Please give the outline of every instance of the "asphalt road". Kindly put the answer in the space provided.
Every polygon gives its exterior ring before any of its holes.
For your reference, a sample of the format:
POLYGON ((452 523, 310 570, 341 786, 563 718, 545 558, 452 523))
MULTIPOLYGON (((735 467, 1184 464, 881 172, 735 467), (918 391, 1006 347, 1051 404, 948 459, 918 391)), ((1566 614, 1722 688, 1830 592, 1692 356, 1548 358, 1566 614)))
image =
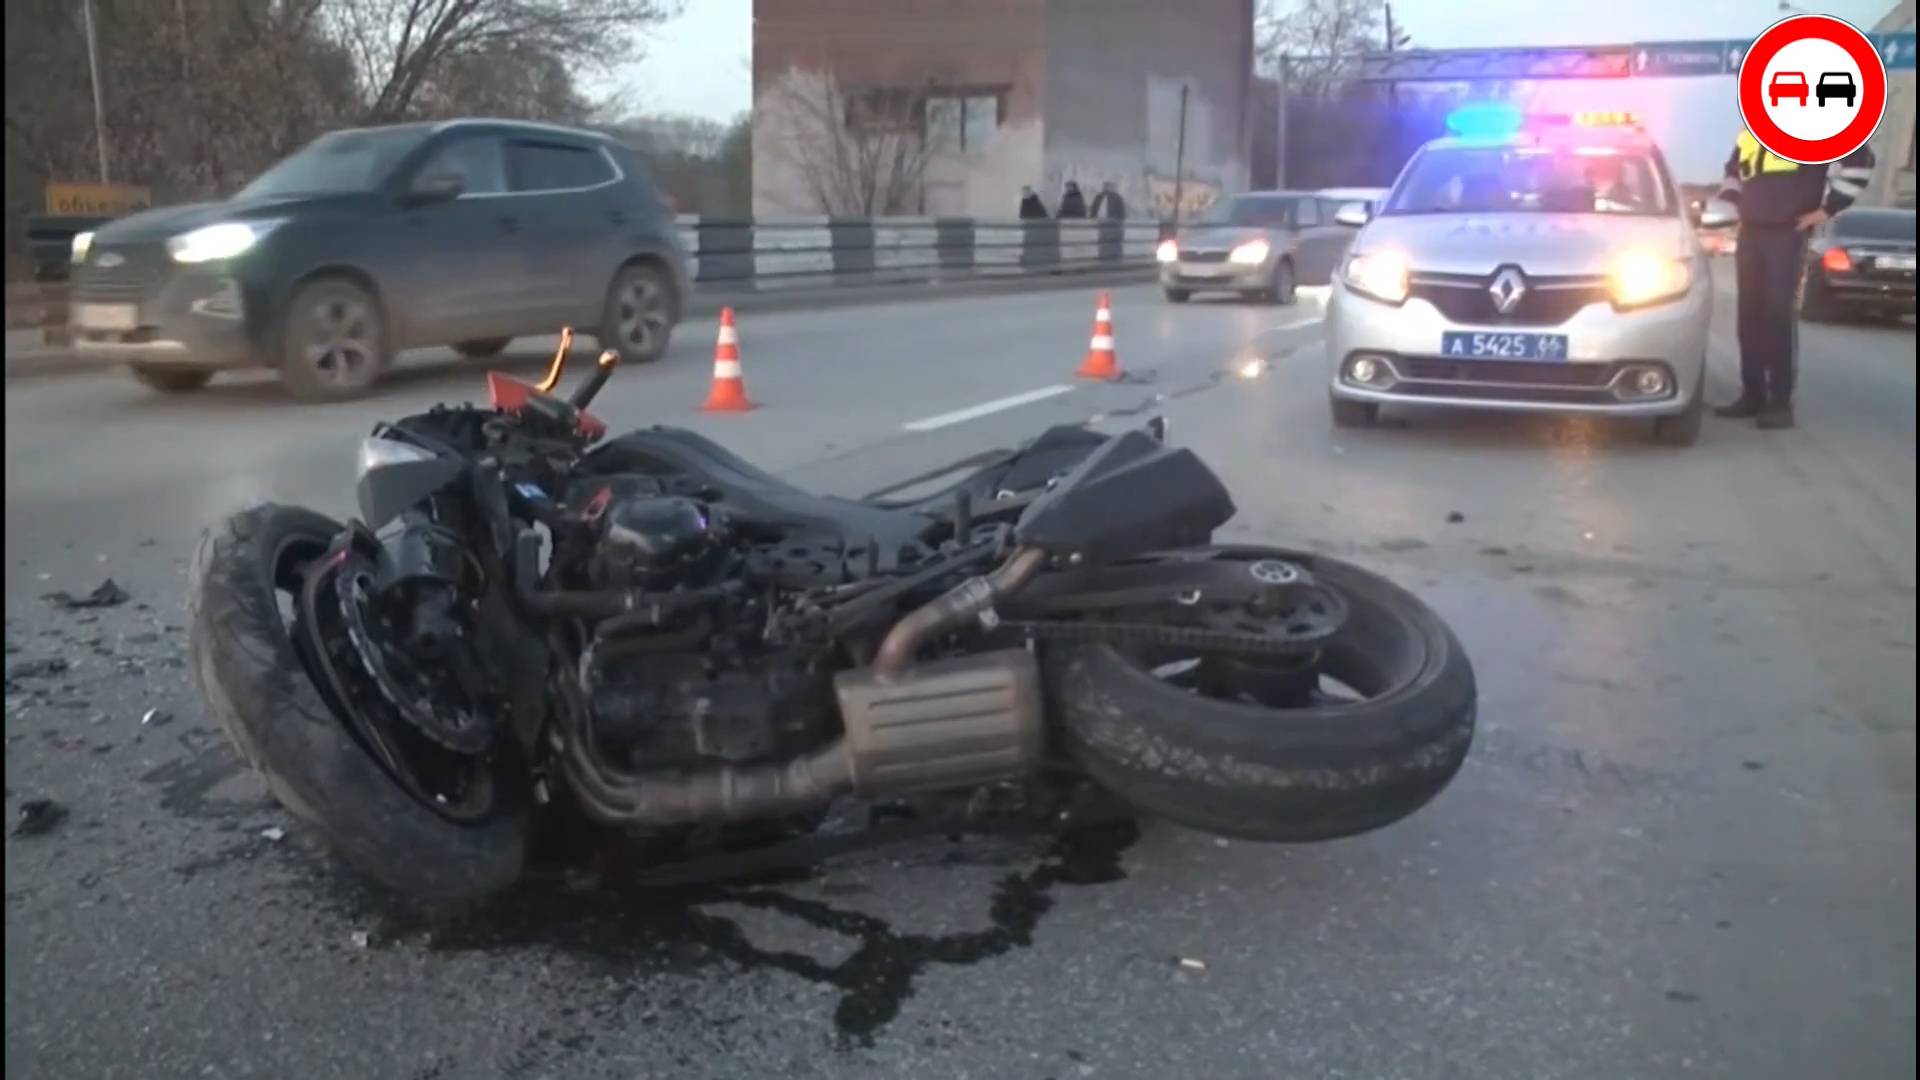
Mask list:
MULTIPOLYGON (((1340 553, 1387 572, 1427 597, 1459 631, 1480 676, 1482 727, 1466 769, 1433 806, 1391 829, 1339 843, 1287 849, 1227 843, 1158 823, 1072 835, 921 841, 851 854, 786 883, 647 893, 620 880, 544 881, 479 910, 418 912, 371 893, 316 852, 210 732, 181 671, 183 570, 198 530, 241 502, 269 497, 349 512, 354 446, 373 419, 483 391, 473 368, 421 359, 376 400, 323 408, 293 406, 269 383, 244 381, 169 400, 107 375, 6 384, 7 809, 50 796, 70 812, 50 833, 7 840, 6 1067, 26 1077, 1237 1077, 1912 1077, 1915 1067, 1915 347, 1913 327, 1806 327, 1799 430, 1780 434, 1717 421, 1691 451, 1651 447, 1638 426, 1393 412, 1377 430, 1335 433, 1327 423, 1316 309, 1199 303, 1177 308, 1136 286, 1113 295, 1125 384, 1076 385, 1093 296, 1064 292, 741 317, 750 415, 702 416, 713 324, 687 325, 665 363, 620 374, 598 411, 617 426, 667 422, 701 429, 795 480, 857 495, 1069 420, 1131 425, 1155 409, 1223 475, 1243 508, 1230 534, 1340 553), (41 595, 90 589, 109 575, 132 596, 117 608, 61 612, 41 595), (65 660, 64 673, 13 678, 16 664, 65 660)), ((1718 344, 1713 389, 1730 395, 1732 360, 1718 344)))

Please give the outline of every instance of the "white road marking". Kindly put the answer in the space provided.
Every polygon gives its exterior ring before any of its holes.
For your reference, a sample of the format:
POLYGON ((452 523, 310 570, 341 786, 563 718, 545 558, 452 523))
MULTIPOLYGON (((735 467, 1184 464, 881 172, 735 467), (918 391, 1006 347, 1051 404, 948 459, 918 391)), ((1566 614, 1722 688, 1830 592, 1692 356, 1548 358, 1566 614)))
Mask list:
POLYGON ((1067 384, 1057 384, 997 399, 951 412, 909 422, 902 425, 904 430, 916 432, 931 431, 1070 392, 1074 387, 1067 384))

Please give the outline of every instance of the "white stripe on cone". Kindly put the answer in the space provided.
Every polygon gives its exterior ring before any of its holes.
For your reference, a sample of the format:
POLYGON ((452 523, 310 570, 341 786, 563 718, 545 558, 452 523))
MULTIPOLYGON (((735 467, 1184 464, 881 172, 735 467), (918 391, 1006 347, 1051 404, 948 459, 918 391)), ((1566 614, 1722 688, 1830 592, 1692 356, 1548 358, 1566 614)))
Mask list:
POLYGON ((734 345, 738 343, 737 331, 733 326, 724 325, 719 328, 717 340, 718 345, 734 345))
POLYGON ((1090 349, 1096 351, 1112 351, 1114 347, 1114 338, 1108 335, 1094 335, 1090 343, 1090 349))
POLYGON ((1097 321, 1111 321, 1111 314, 1108 308, 1102 308, 1097 309, 1095 317, 1097 321))
POLYGON ((741 377, 742 371, 740 361, 720 359, 715 361, 714 372, 716 378, 725 379, 737 379, 741 377))

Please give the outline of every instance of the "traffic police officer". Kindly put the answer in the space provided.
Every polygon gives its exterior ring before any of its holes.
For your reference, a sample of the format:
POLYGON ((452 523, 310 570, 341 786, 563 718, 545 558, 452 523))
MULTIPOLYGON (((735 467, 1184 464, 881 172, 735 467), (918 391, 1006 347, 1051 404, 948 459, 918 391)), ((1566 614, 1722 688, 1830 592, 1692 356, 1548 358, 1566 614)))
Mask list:
POLYGON ((1873 170, 1873 153, 1864 147, 1833 165, 1800 165, 1766 151, 1751 134, 1743 129, 1725 166, 1727 181, 1720 197, 1739 206, 1740 222, 1736 253, 1737 317, 1743 391, 1737 401, 1714 411, 1723 418, 1755 418, 1762 429, 1780 429, 1793 427, 1791 400, 1796 371, 1797 303, 1809 231, 1850 205, 1864 192, 1873 170))

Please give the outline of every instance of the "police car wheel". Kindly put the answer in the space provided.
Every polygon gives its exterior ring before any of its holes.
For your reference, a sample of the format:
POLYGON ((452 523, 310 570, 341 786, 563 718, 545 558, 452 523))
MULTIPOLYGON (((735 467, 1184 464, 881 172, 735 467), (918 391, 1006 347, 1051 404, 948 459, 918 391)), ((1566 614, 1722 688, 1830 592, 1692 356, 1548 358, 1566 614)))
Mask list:
POLYGON ((1332 421, 1335 427, 1344 428, 1353 428, 1370 426, 1376 422, 1379 414, 1379 404, 1375 402, 1359 402, 1330 397, 1329 402, 1332 421))
POLYGON ((1175 303, 1185 303, 1190 297, 1190 291, 1183 289, 1167 288, 1163 290, 1165 298, 1169 301, 1175 303))

